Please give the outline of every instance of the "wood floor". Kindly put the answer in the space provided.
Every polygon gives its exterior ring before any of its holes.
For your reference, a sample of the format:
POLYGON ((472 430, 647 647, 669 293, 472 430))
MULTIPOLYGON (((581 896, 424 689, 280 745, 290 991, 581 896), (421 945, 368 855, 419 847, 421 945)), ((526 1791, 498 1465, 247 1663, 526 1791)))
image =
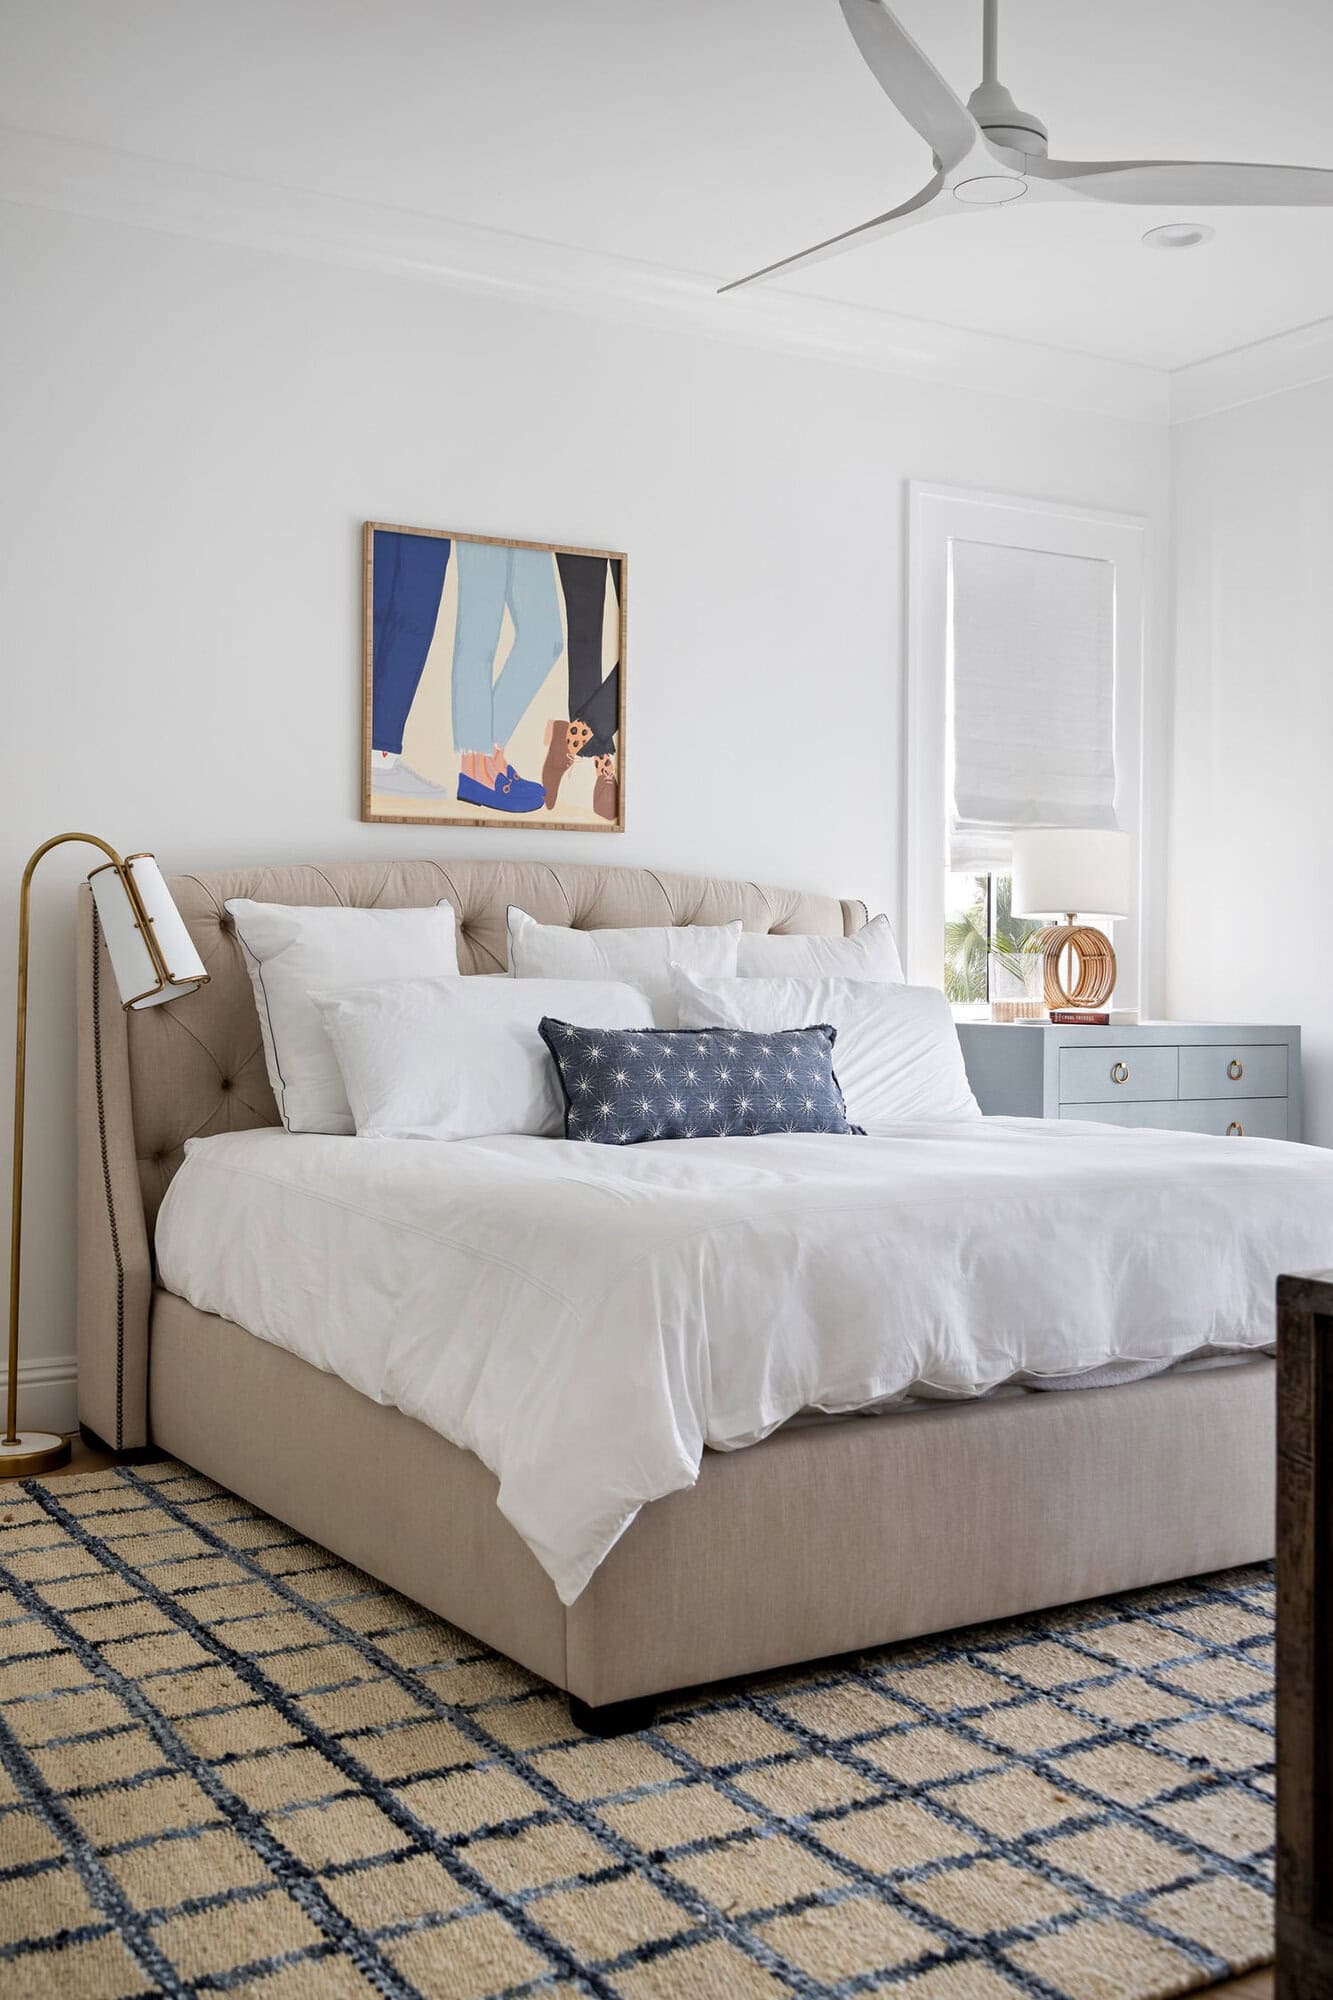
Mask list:
MULTIPOLYGON (((1215 1996, 1226 1996, 1226 2000, 1272 2000, 1274 1985, 1272 1968, 1265 1968, 1222 1983, 1209 1989, 1215 1996)), ((58 1471, 43 1476, 53 1478, 98 1470, 117 1463, 116 1454, 109 1451, 92 1449, 77 1433, 71 1437, 71 1458, 69 1464, 58 1471)))
POLYGON ((94 1449, 86 1443, 80 1434, 74 1433, 71 1438, 71 1459, 69 1465, 61 1469, 61 1473, 68 1474, 91 1472, 113 1465, 117 1462, 117 1454, 110 1450, 94 1449))

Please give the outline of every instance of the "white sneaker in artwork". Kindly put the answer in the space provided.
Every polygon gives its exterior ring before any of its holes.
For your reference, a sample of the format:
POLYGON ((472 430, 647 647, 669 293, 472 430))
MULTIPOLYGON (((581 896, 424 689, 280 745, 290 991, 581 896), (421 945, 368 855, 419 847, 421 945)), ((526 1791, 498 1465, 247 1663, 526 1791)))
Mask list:
POLYGON ((374 794, 409 798, 442 799, 449 796, 447 789, 432 782, 400 759, 392 764, 386 764, 378 758, 372 758, 371 785, 374 794))

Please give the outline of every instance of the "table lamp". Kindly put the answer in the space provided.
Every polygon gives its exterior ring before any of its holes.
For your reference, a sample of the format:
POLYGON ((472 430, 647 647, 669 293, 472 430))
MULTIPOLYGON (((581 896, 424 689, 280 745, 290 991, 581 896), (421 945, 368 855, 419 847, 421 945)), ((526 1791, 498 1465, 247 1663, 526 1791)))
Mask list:
POLYGON ((23 1157, 31 881, 38 862, 54 847, 71 842, 89 843, 110 858, 88 878, 123 1006, 140 1009, 181 998, 207 982, 208 975, 152 854, 139 854, 123 859, 99 836, 67 832, 47 840, 34 851, 25 868, 20 889, 7 1398, 5 1430, 0 1442, 0 1479, 34 1475, 62 1465, 69 1457, 69 1442, 57 1433, 17 1430, 17 1410, 23 1157))
POLYGON ((1032 941, 1042 954, 1044 995, 1048 1008, 1099 1009, 1110 997, 1116 982, 1116 957, 1110 941, 1100 929, 1076 923, 1079 909, 1107 916, 1126 916, 1130 906, 1129 836, 1117 830, 1041 828, 1014 834, 1011 909, 1015 916, 1063 916, 1065 922, 1050 925, 1032 941))

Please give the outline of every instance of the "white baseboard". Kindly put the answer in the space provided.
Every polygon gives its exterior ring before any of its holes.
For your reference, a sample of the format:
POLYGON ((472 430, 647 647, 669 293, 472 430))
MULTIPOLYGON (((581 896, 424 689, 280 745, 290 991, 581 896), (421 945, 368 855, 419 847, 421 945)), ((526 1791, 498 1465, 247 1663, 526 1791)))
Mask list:
MULTIPOLYGON (((77 1428, 76 1355, 68 1355, 20 1360, 18 1371, 18 1408, 20 1428, 39 1429, 68 1433, 77 1428)), ((7 1372, 0 1370, 0 1399, 8 1392, 7 1372)))

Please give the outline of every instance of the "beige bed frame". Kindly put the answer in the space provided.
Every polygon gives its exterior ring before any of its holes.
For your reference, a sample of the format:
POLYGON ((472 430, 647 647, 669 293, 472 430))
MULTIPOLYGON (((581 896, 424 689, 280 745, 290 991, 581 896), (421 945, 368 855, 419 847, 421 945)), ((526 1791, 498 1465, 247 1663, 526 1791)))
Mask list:
POLYGON ((743 920, 749 929, 844 934, 866 921, 863 905, 728 881, 597 866, 470 861, 233 869, 169 882, 210 972, 210 984, 181 1004, 125 1015, 83 891, 79 954, 79 1406, 84 1428, 121 1452, 148 1445, 173 1454, 571 1693, 580 1721, 609 1731, 641 1720, 642 1699, 669 1690, 1264 1558, 1273 1553, 1273 1365, 1266 1360, 1111 1389, 1054 1393, 781 1432, 745 1452, 707 1455, 696 1487, 647 1506, 569 1609, 495 1505, 496 1481, 475 1456, 229 1322, 200 1312, 154 1284, 150 1243, 157 1210, 190 1136, 277 1123, 248 977, 224 904, 233 895, 301 905, 422 906, 447 895, 458 913, 460 966, 468 974, 505 969, 505 906, 516 902, 543 921, 585 927, 743 920))

